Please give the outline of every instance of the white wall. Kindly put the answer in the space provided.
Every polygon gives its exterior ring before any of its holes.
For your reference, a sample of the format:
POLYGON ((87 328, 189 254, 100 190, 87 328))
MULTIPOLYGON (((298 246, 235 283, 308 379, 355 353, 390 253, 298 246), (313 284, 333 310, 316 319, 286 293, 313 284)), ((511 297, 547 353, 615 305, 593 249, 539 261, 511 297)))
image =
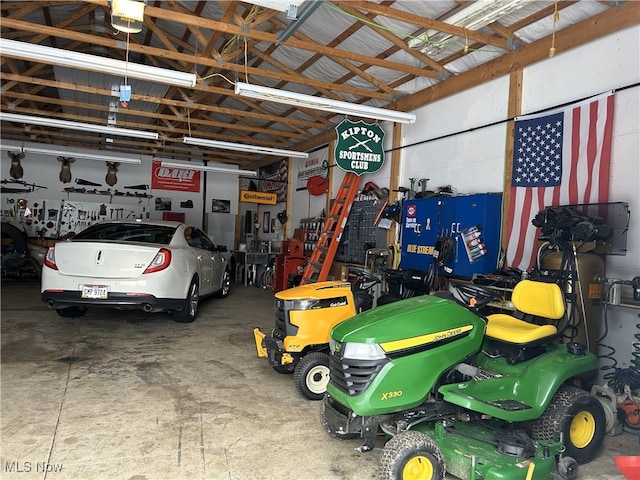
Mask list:
POLYGON ((502 120, 507 118, 507 105, 509 86, 508 77, 503 77, 480 86, 441 100, 417 110, 417 123, 403 126, 403 143, 407 146, 403 151, 403 159, 399 184, 409 188, 409 178, 428 178, 427 188, 431 190, 438 187, 450 185, 460 193, 498 192, 503 190, 506 124, 475 130, 468 133, 447 136, 502 120))
MULTIPOLYGON (((309 153, 309 159, 295 159, 291 162, 291 166, 289 178, 291 196, 289 218, 290 216, 291 234, 299 224, 301 218, 312 218, 320 215, 325 208, 326 202, 326 195, 309 195, 307 190, 297 190, 302 187, 305 181, 298 181, 299 172, 306 170, 305 165, 317 165, 321 166, 324 162, 328 162, 329 154, 329 147, 325 147, 309 153)), ((318 174, 327 175, 328 172, 321 173, 318 174)))

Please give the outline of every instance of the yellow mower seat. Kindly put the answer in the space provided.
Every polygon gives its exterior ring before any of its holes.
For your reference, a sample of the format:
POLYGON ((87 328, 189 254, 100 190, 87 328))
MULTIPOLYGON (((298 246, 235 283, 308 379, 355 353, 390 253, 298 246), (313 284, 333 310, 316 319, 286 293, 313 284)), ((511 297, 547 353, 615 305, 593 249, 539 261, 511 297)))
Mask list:
MULTIPOLYGON (((562 292, 558 284, 526 280, 522 280, 515 287, 512 294, 512 302, 516 310, 524 314, 554 320, 560 320, 565 315, 565 305, 562 292)), ((488 321, 486 331, 487 337, 506 343, 521 345, 536 343, 541 340, 555 336, 558 332, 555 325, 537 325, 520 319, 508 314, 492 314, 487 317, 488 321)))

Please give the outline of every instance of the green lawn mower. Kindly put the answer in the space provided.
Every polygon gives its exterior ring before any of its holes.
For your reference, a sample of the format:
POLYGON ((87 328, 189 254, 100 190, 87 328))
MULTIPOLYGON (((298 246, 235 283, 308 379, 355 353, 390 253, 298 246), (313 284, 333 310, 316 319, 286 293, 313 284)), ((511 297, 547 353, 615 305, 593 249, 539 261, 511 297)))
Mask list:
POLYGON ((564 298, 558 284, 524 279, 516 285, 512 295, 517 317, 506 314, 483 315, 479 312, 497 296, 487 289, 473 285, 458 285, 450 292, 412 298, 364 312, 336 326, 331 333, 330 379, 320 414, 324 428, 335 438, 363 438, 362 451, 373 451, 378 435, 384 435, 387 440, 381 455, 380 467, 382 480, 418 480, 441 479, 447 472, 460 478, 493 480, 572 479, 577 475, 578 464, 589 462, 599 452, 606 430, 605 412, 599 400, 582 389, 597 374, 598 360, 579 343, 556 343, 567 323, 564 298))

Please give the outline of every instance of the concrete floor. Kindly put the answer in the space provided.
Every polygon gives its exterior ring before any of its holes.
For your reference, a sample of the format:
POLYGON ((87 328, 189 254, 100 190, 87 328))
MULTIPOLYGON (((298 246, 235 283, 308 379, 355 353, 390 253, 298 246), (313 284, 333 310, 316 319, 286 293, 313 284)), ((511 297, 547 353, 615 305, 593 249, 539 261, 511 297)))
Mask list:
MULTIPOLYGON (((333 440, 323 431, 318 418, 319 404, 298 396, 290 376, 276 373, 255 354, 252 330, 255 325, 269 331, 273 324, 273 294, 252 287, 234 286, 229 298, 204 300, 196 323, 185 325, 175 323, 169 315, 94 309, 79 319, 63 319, 39 300, 39 283, 26 281, 2 283, 1 322, 1 478, 64 480, 68 479, 177 480, 186 479, 263 480, 278 479, 359 480, 376 478, 380 449, 366 455, 355 450, 361 442, 333 440)), ((595 462, 580 467, 579 478, 587 480, 624 479, 614 465, 613 455, 639 455, 638 439, 631 434, 607 438, 605 447, 595 462)))

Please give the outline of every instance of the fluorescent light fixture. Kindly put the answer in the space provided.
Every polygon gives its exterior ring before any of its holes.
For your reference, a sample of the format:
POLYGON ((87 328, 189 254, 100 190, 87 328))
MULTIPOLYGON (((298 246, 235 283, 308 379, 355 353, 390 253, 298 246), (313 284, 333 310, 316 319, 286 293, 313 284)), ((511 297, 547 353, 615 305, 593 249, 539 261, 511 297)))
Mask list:
POLYGON ((166 161, 162 160, 161 165, 162 167, 177 168, 181 168, 189 170, 194 170, 211 172, 227 174, 232 174, 244 176, 257 176, 257 171, 235 169, 229 168, 220 167, 204 165, 199 165, 187 163, 183 163, 166 161))
POLYGON ((129 0, 111 0, 111 25, 117 30, 127 33, 139 33, 142 29, 144 17, 144 13, 145 1, 129 0))
POLYGON ((0 38, 0 51, 3 56, 40 62, 45 64, 56 65, 124 77, 126 73, 128 77, 152 82, 184 87, 194 87, 196 83, 196 74, 183 72, 113 59, 35 44, 0 38))
POLYGON ((291 7, 295 7, 296 9, 302 4, 304 0, 247 0, 246 3, 248 3, 284 12, 288 11, 291 7))
POLYGON ((253 98, 301 107, 360 117, 392 121, 400 123, 414 123, 416 119, 416 115, 414 114, 340 101, 261 86, 241 82, 237 82, 235 88, 235 93, 239 95, 253 98))
MULTIPOLYGON (((480 29, 512 12, 521 8, 535 0, 477 0, 475 1, 466 3, 444 19, 442 21, 449 24, 475 31, 480 29)), ((438 55, 444 48, 444 43, 454 35, 431 29, 426 32, 408 41, 409 48, 418 49, 423 53, 430 55, 438 55)))
POLYGON ((228 150, 255 153, 269 155, 282 156, 298 158, 308 158, 308 153, 303 152, 251 145, 204 139, 185 136, 183 139, 183 143, 190 145, 194 145, 228 150))
POLYGON ((71 157, 77 159, 91 160, 109 162, 114 162, 132 164, 141 164, 141 160, 138 158, 118 157, 109 155, 95 154, 87 153, 70 149, 43 148, 31 146, 15 146, 3 144, 0 149, 15 152, 19 152, 52 156, 58 156, 71 157))
POLYGON ((117 157, 110 155, 94 154, 65 150, 53 150, 31 147, 24 147, 23 152, 27 153, 40 154, 52 156, 63 156, 72 157, 76 159, 93 160, 98 161, 123 163, 140 165, 142 161, 138 158, 117 157))
POLYGON ((65 128, 75 130, 85 131, 115 135, 133 137, 144 139, 158 139, 158 133, 124 128, 114 127, 103 125, 69 121, 45 117, 33 116, 16 114, 4 112, 0 112, 0 120, 20 123, 40 125, 49 127, 60 128, 65 128))

